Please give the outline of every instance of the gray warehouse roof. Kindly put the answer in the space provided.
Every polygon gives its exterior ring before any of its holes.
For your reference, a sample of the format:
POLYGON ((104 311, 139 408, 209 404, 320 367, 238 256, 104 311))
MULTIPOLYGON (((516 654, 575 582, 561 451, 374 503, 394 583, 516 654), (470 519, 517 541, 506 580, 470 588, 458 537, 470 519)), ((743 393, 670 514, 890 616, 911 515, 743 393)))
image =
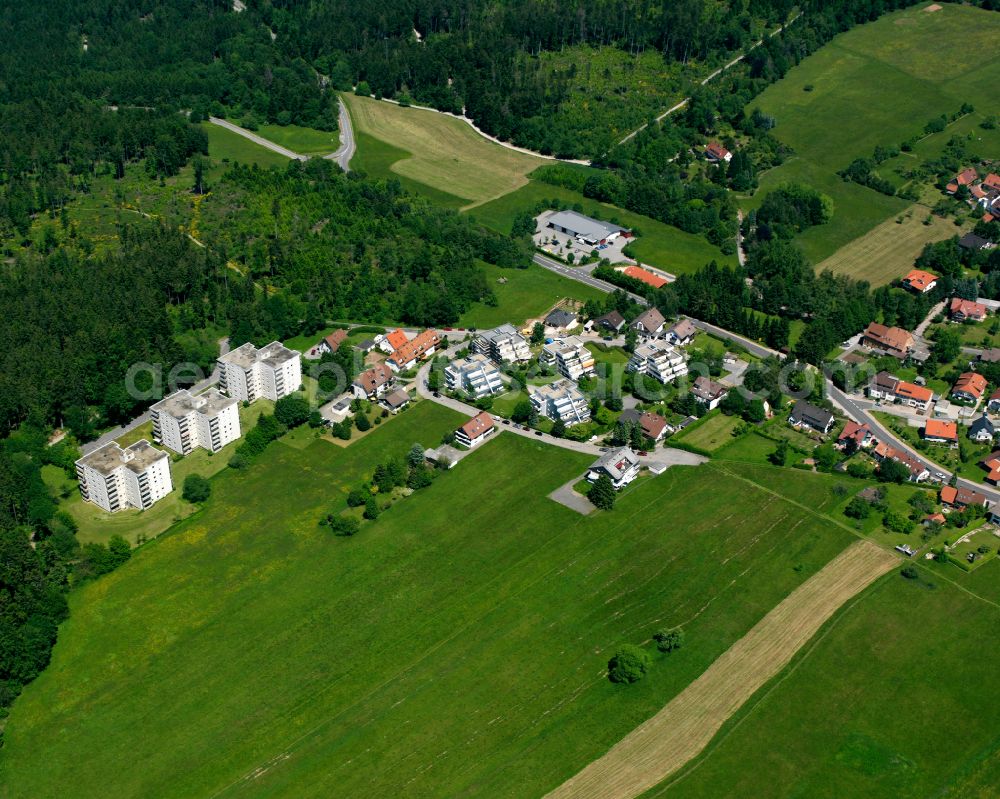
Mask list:
POLYGON ((596 220, 573 211, 560 211, 551 215, 548 220, 549 224, 565 229, 577 236, 589 239, 601 240, 613 233, 622 232, 626 229, 609 223, 596 220))

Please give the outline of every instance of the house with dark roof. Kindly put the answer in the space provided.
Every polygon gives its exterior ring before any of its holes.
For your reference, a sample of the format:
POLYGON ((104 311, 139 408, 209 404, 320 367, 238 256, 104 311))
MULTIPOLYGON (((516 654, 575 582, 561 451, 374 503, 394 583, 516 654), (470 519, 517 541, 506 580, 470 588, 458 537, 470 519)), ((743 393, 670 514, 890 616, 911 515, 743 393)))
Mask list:
POLYGON ((545 327, 560 329, 572 329, 578 322, 576 314, 564 309, 557 308, 549 313, 544 320, 545 327))
POLYGON ((709 410, 716 408, 729 390, 723 385, 704 376, 700 376, 695 379, 691 389, 691 393, 699 403, 706 405, 709 410))
POLYGON ((990 396, 987 403, 987 410, 991 412, 1000 412, 1000 389, 996 389, 990 396))
POLYGON ((948 505, 957 509, 963 509, 971 505, 985 507, 988 503, 988 498, 982 493, 964 487, 943 486, 940 491, 940 499, 943 504, 948 505))
POLYGON ((662 331, 665 323, 665 319, 662 313, 656 307, 651 307, 640 314, 632 321, 631 325, 640 335, 647 336, 656 336, 662 331))
POLYGON ((690 319, 682 319, 670 327, 666 332, 665 337, 671 343, 677 346, 684 346, 690 343, 696 337, 698 330, 690 319))
POLYGON ((594 320, 594 327, 613 333, 618 333, 624 327, 626 319, 616 309, 599 317, 594 320))
POLYGON ((958 241, 958 245, 966 250, 979 251, 988 248, 992 246, 989 240, 970 232, 962 236, 958 241))
POLYGON ((383 395, 380 401, 382 406, 394 414, 408 405, 411 400, 411 396, 401 387, 393 390, 383 395))
POLYGON ((788 419, 789 423, 795 427, 807 427, 823 434, 827 433, 833 425, 835 420, 833 414, 804 400, 797 400, 788 419))
POLYGON ((968 437, 973 440, 981 443, 994 440, 995 434, 995 427, 990 419, 984 414, 970 425, 968 431, 968 437))
POLYGON ((1000 362, 1000 348, 989 348, 983 350, 978 356, 977 360, 984 363, 995 363, 1000 362))

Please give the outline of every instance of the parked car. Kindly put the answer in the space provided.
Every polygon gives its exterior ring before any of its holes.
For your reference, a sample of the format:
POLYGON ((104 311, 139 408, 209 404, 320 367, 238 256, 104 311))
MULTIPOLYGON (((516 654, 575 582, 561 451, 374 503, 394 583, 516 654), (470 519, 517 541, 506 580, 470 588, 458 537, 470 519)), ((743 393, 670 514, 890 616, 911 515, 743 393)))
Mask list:
POLYGON ((541 431, 535 431, 535 435, 540 437, 543 436, 543 432, 541 431))

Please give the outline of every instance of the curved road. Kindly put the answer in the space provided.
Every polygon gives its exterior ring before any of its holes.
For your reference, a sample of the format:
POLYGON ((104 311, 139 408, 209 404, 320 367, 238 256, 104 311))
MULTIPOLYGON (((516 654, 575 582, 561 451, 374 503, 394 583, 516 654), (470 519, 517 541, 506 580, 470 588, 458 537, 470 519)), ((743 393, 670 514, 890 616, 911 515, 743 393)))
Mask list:
POLYGON ((323 157, 327 159, 334 160, 345 172, 349 172, 349 163, 356 150, 356 146, 351 119, 343 99, 338 98, 339 106, 339 127, 341 144, 337 151, 323 157))

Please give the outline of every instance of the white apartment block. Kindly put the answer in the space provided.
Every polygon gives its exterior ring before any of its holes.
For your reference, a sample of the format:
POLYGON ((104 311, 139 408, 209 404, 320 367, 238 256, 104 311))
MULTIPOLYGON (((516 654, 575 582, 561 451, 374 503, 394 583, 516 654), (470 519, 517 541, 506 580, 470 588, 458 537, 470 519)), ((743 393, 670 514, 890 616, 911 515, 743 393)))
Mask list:
POLYGON ((661 340, 651 340, 636 347, 626 367, 628 371, 650 376, 663 384, 667 384, 688 373, 688 367, 682 354, 673 347, 661 340))
POLYGON ((590 420, 590 410, 587 398, 577 387, 567 380, 563 380, 554 383, 536 387, 531 387, 529 398, 538 414, 554 420, 561 419, 566 426, 583 423, 590 420))
POLYGON ((214 453, 241 436, 238 400, 224 395, 214 387, 201 394, 193 395, 186 389, 177 392, 152 406, 150 410, 153 426, 153 441, 181 454, 187 454, 199 446, 214 453))
POLYGON ((554 367, 558 373, 571 380, 576 381, 581 377, 595 374, 595 357, 579 338, 572 336, 560 340, 556 340, 544 346, 539 357, 539 364, 548 367, 554 367))
POLYGON ((302 381, 300 353, 275 341, 259 349, 249 342, 218 358, 220 374, 219 388, 235 400, 252 402, 261 397, 275 401, 296 391, 300 386, 302 381))
POLYGON ((531 360, 531 352, 527 341, 511 324, 507 323, 491 330, 479 332, 473 340, 471 348, 475 352, 485 355, 495 362, 500 363, 508 363, 525 362, 531 360))
POLYGON ((124 449, 114 442, 104 445, 76 461, 76 469, 81 493, 84 499, 97 505, 108 513, 129 508, 146 509, 173 490, 168 453, 153 447, 147 440, 143 439, 124 449))
POLYGON ((465 358, 457 359, 448 364, 444 371, 446 387, 450 390, 457 391, 466 391, 477 399, 484 396, 502 393, 506 389, 499 370, 484 354, 474 353, 465 358))

